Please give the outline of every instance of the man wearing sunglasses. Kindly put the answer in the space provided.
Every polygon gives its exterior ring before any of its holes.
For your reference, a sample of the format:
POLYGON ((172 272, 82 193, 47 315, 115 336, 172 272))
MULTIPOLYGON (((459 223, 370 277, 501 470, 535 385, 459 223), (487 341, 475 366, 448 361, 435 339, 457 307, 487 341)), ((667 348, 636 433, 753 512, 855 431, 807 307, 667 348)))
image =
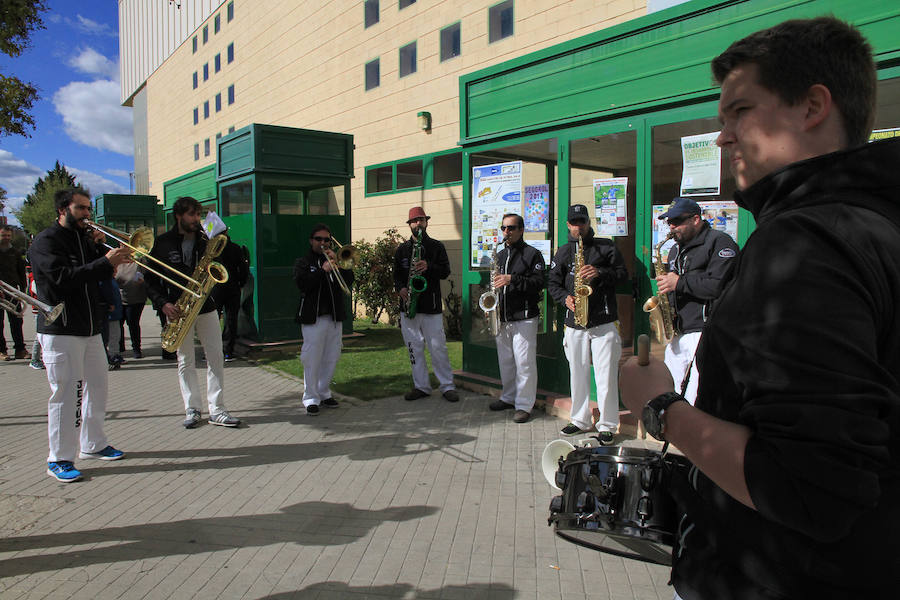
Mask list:
POLYGON ((497 308, 500 324, 496 342, 502 385, 501 397, 489 405, 490 410, 499 411, 514 408, 513 422, 524 423, 529 420, 535 401, 537 385, 536 338, 539 319, 540 292, 545 286, 545 265, 541 252, 523 241, 524 229, 524 220, 519 214, 505 214, 500 227, 504 234, 505 247, 497 252, 496 267, 498 273, 493 279, 492 284, 499 300, 497 308))
POLYGON ((570 369, 571 420, 560 432, 568 436, 592 430, 592 410, 589 402, 591 363, 593 367, 600 417, 595 425, 602 444, 610 444, 618 427, 618 362, 621 355, 621 343, 615 324, 618 317, 615 290, 616 284, 628 278, 622 255, 611 240, 595 237, 586 206, 581 204, 569 206, 567 221, 569 242, 559 248, 551 264, 548 285, 549 293, 559 305, 566 307, 564 346, 570 369), (592 292, 588 299, 588 321, 586 326, 576 325, 574 288, 576 248, 580 236, 582 240, 584 263, 579 272, 584 283, 592 288, 592 292))
MULTIPOLYGON (((293 269, 294 281, 302 293, 296 320, 301 325, 302 345, 300 358, 304 372, 304 390, 302 401, 308 415, 313 416, 318 414, 320 405, 335 409, 338 405, 331 392, 330 385, 342 348, 342 321, 346 318, 345 298, 335 272, 336 256, 332 248, 331 232, 327 225, 320 223, 314 226, 310 235, 310 253, 296 260, 293 269)), ((337 268, 347 287, 352 287, 354 278, 353 271, 337 268)))
POLYGON ((659 216, 660 220, 667 219, 675 244, 668 254, 666 274, 658 270, 656 280, 660 293, 668 294, 669 303, 674 313, 675 337, 665 350, 665 363, 672 375, 677 393, 682 391, 683 383, 689 367, 690 371, 684 396, 692 405, 695 401, 699 376, 694 358, 703 327, 708 317, 711 302, 718 296, 722 282, 737 256, 738 247, 729 234, 711 228, 708 222, 702 218, 700 206, 690 198, 675 198, 666 212, 659 216))

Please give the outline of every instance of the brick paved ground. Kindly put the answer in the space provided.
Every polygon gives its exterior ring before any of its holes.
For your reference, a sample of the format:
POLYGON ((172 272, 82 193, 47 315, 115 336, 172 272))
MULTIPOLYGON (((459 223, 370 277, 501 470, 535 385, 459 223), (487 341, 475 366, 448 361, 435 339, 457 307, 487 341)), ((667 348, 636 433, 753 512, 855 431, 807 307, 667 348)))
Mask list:
MULTIPOLYGON (((0 459, 0 596, 4 598, 176 598, 281 599, 442 598, 472 600, 501 599, 671 599, 666 568, 598 553, 559 540, 546 523, 552 491, 539 472, 540 453, 548 441, 556 438, 560 420, 542 414, 526 425, 512 424, 510 412, 490 413, 486 397, 463 391, 461 403, 450 404, 435 396, 411 404, 398 397, 369 402, 344 398, 339 408, 307 418, 299 402, 301 382, 240 361, 226 365, 226 405, 245 422, 239 430, 204 425, 192 431, 181 428, 183 413, 174 365, 159 360, 157 323, 151 311, 144 311, 146 359, 128 361, 121 371, 111 372, 107 432, 111 442, 128 454, 119 462, 77 461, 86 480, 64 485, 46 476, 46 402, 49 392, 44 371, 31 370, 24 360, 0 364, 0 430, 5 447, 0 459)), ((34 339, 33 320, 26 318, 26 339, 34 339)))

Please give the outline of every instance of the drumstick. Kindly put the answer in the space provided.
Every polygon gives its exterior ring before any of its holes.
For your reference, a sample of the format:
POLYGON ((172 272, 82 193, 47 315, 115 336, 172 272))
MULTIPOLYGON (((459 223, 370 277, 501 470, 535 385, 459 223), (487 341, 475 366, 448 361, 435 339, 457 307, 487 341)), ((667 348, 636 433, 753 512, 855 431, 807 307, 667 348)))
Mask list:
POLYGON ((637 361, 638 365, 645 366, 649 364, 649 356, 650 342, 648 334, 640 334, 637 340, 637 361))

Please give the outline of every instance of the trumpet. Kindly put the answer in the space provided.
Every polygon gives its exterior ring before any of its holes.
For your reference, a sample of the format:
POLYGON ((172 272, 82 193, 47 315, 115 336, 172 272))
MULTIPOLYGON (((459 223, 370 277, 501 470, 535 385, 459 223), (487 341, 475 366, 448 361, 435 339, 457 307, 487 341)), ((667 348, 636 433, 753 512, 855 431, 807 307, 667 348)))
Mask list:
POLYGON ((16 315, 19 319, 24 315, 26 303, 35 307, 44 318, 47 325, 56 320, 64 310, 65 306, 64 301, 55 306, 51 306, 34 298, 11 285, 1 280, 0 281, 0 294, 11 296, 16 299, 16 303, 0 297, 0 307, 16 315))
MULTIPOLYGON (((84 223, 89 227, 107 235, 132 251, 132 256, 137 260, 145 258, 154 262, 182 278, 196 289, 191 289, 143 263, 142 268, 154 274, 185 292, 199 299, 201 294, 194 290, 202 287, 198 280, 185 274, 164 262, 150 255, 150 251, 153 245, 154 238, 152 230, 148 227, 140 227, 130 235, 84 218, 84 223)), ((113 249, 114 247, 104 242, 103 245, 108 248, 113 249)))
POLYGON ((332 261, 331 257, 326 254, 326 258, 332 266, 336 280, 343 293, 350 297, 351 291, 349 287, 341 274, 339 269, 352 270, 356 262, 357 252, 356 248, 351 245, 341 245, 332 234, 331 240, 337 247, 335 254, 336 259, 332 261))

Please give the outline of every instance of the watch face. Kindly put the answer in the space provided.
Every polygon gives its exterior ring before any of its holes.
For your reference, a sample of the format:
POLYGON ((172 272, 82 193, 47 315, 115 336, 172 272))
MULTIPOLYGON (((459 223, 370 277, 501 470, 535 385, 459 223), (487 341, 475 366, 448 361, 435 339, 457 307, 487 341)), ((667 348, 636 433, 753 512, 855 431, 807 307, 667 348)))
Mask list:
POLYGON ((642 421, 646 432, 656 439, 661 441, 661 423, 657 411, 648 404, 644 408, 642 414, 642 421))

